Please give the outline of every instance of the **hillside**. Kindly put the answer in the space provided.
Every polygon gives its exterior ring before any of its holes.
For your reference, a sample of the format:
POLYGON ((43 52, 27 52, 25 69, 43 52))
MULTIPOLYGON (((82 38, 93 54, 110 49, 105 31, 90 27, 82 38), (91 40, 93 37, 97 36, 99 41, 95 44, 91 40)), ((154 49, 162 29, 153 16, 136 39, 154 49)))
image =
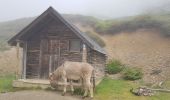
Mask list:
POLYGON ((162 35, 166 36, 170 35, 170 12, 165 12, 167 13, 151 14, 140 14, 142 15, 128 17, 116 19, 108 20, 101 21, 97 23, 94 29, 96 29, 94 30, 100 34, 106 34, 104 35, 108 34, 113 35, 120 32, 132 32, 142 28, 149 29, 153 28, 156 29, 161 32, 162 35))
MULTIPOLYGON (((78 27, 84 32, 85 32, 92 38, 101 45, 105 47, 108 52, 109 58, 112 58, 120 60, 123 63, 131 67, 139 67, 145 72, 144 81, 148 82, 152 82, 152 83, 161 81, 167 79, 170 74, 169 69, 170 71, 170 36, 169 38, 170 32, 170 13, 160 13, 158 14, 144 14, 136 16, 122 18, 109 20, 102 20, 87 16, 77 15, 63 15, 65 18, 78 27)), ((13 21, 3 22, 0 23, 0 50, 4 50, 9 48, 6 43, 7 40, 18 32, 24 27, 30 23, 35 17, 29 18, 18 19, 13 21)), ((0 63, 1 61, 0 68, 1 72, 15 72, 10 68, 15 68, 15 60, 10 60, 13 62, 9 63, 10 59, 14 59, 14 54, 15 50, 11 49, 13 50, 7 51, 0 55, 0 63)))
MULTIPOLYGON (((98 19, 90 16, 76 15, 67 14, 63 14, 63 18, 64 17, 69 21, 79 27, 91 28, 96 32, 100 34, 109 34, 114 35, 112 34, 118 33, 124 31, 134 31, 138 29, 145 28, 149 28, 147 29, 153 28, 157 28, 163 34, 169 35, 170 31, 170 14, 168 11, 167 13, 151 14, 143 14, 136 16, 126 17, 117 19, 103 20, 98 19)), ((15 20, 4 22, 0 22, 0 40, 6 40, 13 36, 17 33, 32 21, 36 18, 35 17, 32 17, 28 18, 23 18, 15 20)))
POLYGON ((170 38, 164 37, 161 36, 161 33, 156 31, 157 30, 145 29, 141 29, 134 32, 122 32, 113 36, 107 35, 103 36, 104 41, 105 39, 106 44, 106 48, 110 56, 108 57, 120 60, 122 62, 128 66, 133 67, 137 67, 143 70, 144 74, 144 81, 153 83, 163 81, 164 79, 168 79, 170 75, 170 38))

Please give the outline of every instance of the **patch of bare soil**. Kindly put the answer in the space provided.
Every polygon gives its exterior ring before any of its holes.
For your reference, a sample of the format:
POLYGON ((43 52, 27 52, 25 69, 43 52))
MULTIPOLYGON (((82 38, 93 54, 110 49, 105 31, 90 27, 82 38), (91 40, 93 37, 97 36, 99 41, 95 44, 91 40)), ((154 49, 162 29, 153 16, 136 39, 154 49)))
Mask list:
POLYGON ((170 77, 170 38, 164 37, 158 32, 153 30, 138 30, 138 31, 130 33, 122 33, 124 32, 115 35, 107 36, 108 35, 102 36, 105 41, 107 46, 106 47, 107 50, 110 58, 119 59, 117 60, 123 61, 121 62, 130 66, 137 67, 142 69, 145 75, 144 76, 144 81, 154 83, 154 82, 158 82, 169 78, 170 79, 169 75, 170 77))
POLYGON ((37 91, 33 91, 29 90, 31 91, 26 91, 12 92, 8 93, 0 94, 0 100, 81 100, 81 97, 73 96, 72 96, 68 94, 64 95, 66 96, 61 96, 61 93, 56 92, 52 92, 48 91, 49 92, 45 91, 39 91, 35 90, 37 91))

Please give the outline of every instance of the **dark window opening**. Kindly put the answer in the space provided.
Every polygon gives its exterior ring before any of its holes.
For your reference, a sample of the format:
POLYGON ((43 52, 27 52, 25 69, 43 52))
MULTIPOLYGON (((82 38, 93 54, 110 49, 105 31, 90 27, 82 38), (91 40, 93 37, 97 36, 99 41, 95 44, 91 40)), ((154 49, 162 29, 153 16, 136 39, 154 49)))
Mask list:
POLYGON ((80 44, 81 46, 80 40, 70 40, 69 45, 69 50, 72 52, 80 52, 80 47, 81 49, 80 44))

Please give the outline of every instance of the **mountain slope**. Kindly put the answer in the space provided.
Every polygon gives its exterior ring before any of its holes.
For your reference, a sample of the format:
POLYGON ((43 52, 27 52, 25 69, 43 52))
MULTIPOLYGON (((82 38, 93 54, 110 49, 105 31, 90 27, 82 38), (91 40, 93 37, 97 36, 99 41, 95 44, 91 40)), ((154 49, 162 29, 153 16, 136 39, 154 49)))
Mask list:
MULTIPOLYGON (((112 58, 120 60, 123 63, 132 67, 137 67, 142 69, 145 73, 144 77, 144 81, 148 82, 152 82, 152 83, 161 81, 169 78, 170 72, 169 73, 170 67, 170 34, 170 13, 160 13, 158 14, 154 14, 146 15, 146 14, 135 16, 123 18, 108 20, 102 20, 87 16, 75 15, 63 15, 65 18, 78 27, 84 32, 86 32, 91 38, 96 39, 98 43, 103 42, 100 44, 106 44, 106 49, 108 52, 109 58, 112 58)), ((6 41, 18 32, 24 27, 30 23, 34 18, 27 18, 15 20, 16 21, 2 22, 0 24, 0 49, 4 49, 7 46, 6 41)), ((0 70, 9 69, 15 68, 15 62, 8 63, 9 59, 13 59, 12 54, 14 51, 13 49, 12 53, 5 53, 5 57, 0 55, 0 62, 4 62, 0 64, 0 70), (4 58, 8 58, 8 60, 4 60, 4 58)), ((12 70, 2 71, 3 72, 14 72, 12 70)))
POLYGON ((134 32, 123 32, 112 36, 108 35, 103 36, 104 41, 105 39, 106 44, 106 48, 109 54, 109 58, 112 58, 120 60, 123 63, 131 67, 137 67, 144 71, 144 81, 154 83, 162 81, 169 78, 170 80, 170 78, 166 76, 170 76, 170 44, 170 38, 164 37, 161 36, 161 33, 156 31, 157 30, 145 29, 141 29, 134 32))
POLYGON ((114 35, 115 33, 124 32, 124 31, 128 32, 132 32, 142 28, 149 29, 154 28, 161 32, 162 35, 166 35, 166 36, 170 35, 170 12, 166 12, 168 13, 151 14, 143 14, 136 16, 127 17, 123 18, 108 20, 100 21, 100 22, 96 24, 95 29, 95 31, 101 34, 107 34, 114 35))

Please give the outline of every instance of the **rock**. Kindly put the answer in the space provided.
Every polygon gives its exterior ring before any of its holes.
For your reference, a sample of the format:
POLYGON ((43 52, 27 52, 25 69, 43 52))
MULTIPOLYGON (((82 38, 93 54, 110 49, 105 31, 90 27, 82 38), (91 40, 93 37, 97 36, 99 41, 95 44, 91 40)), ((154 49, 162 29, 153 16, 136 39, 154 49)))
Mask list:
POLYGON ((134 94, 140 96, 150 96, 154 95, 154 91, 151 90, 146 87, 140 87, 134 90, 132 88, 130 91, 134 94))

